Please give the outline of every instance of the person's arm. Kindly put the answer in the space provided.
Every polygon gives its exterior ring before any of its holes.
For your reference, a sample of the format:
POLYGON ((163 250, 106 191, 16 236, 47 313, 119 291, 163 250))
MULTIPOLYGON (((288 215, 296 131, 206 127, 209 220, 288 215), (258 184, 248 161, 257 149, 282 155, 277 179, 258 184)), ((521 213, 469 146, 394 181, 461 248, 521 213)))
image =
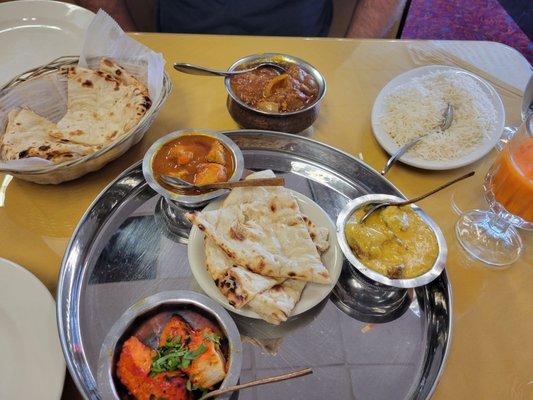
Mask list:
POLYGON ((405 6, 406 0, 359 0, 358 2, 347 33, 347 37, 356 38, 383 38, 390 30, 396 22, 400 20, 405 6))
POLYGON ((76 0, 75 3, 96 13, 100 8, 107 12, 111 17, 115 19, 120 26, 126 31, 137 31, 136 26, 131 16, 124 0, 76 0))

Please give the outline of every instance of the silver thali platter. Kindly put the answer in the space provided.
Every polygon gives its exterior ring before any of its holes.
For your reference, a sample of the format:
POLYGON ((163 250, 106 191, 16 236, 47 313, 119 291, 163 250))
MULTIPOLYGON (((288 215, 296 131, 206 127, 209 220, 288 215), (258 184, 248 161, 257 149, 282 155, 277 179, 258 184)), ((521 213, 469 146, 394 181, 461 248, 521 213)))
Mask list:
MULTIPOLYGON (((443 370, 449 350, 452 330, 452 299, 450 282, 445 271, 431 283, 414 289, 391 288, 369 280, 345 261, 340 279, 329 298, 314 308, 276 327, 262 322, 231 314, 240 332, 243 343, 241 382, 309 366, 315 372, 294 385, 283 383, 260 387, 240 393, 240 399, 308 399, 329 397, 347 399, 427 399, 432 395, 443 370)), ((57 302, 59 333, 68 368, 78 388, 85 398, 98 398, 99 393, 95 378, 101 346, 112 326, 131 305, 148 296, 167 290, 184 290, 201 291, 189 270, 185 234, 176 235, 167 225, 163 200, 148 186, 139 163, 125 171, 100 194, 82 218, 67 248, 60 273, 57 302)), ((334 221, 349 200, 370 193, 383 193, 404 197, 393 185, 360 160, 324 144, 299 136, 266 131, 241 130, 224 132, 242 149, 246 170, 272 169, 285 178, 287 187, 298 191, 317 202, 334 221)))

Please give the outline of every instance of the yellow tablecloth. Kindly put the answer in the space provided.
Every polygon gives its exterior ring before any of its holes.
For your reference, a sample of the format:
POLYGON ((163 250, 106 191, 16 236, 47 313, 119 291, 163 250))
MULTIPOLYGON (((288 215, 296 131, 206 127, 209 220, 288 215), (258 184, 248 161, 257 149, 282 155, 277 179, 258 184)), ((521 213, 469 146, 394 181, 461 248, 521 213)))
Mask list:
MULTIPOLYGON (((172 62, 179 61, 224 68, 243 55, 261 52, 281 52, 301 57, 316 66, 326 77, 328 88, 321 112, 311 137, 357 156, 376 169, 380 169, 387 157, 372 135, 369 117, 373 102, 380 89, 393 77, 416 66, 409 55, 406 41, 356 40, 211 36, 163 34, 133 34, 134 38, 163 54, 167 61, 167 69, 173 81, 174 90, 155 122, 142 141, 123 156, 101 170, 74 181, 56 186, 43 186, 25 182, 0 174, 0 256, 23 265, 40 278, 51 291, 55 294, 61 259, 69 238, 82 214, 98 193, 123 170, 141 158, 151 143, 168 132, 187 127, 207 128, 217 130, 238 128, 226 111, 225 100, 226 96, 222 79, 182 75, 172 70, 172 62)), ((440 172, 423 171, 401 165, 393 167, 388 178, 408 196, 420 193, 474 168, 478 173, 474 178, 420 203, 441 226, 449 246, 448 272, 453 286, 454 323, 450 356, 434 399, 520 399, 533 398, 533 289, 532 234, 521 231, 526 249, 520 261, 507 270, 494 270, 472 260, 459 248, 453 230, 457 215, 452 208, 453 201, 461 208, 484 207, 481 197, 481 181, 495 155, 495 151, 477 163, 459 170, 440 172)), ((507 126, 519 124, 521 98, 503 95, 507 116, 507 126)), ((71 398, 76 391, 71 381, 67 381, 64 398, 71 398)), ((510 74, 517 66, 517 58, 507 60, 510 74)), ((469 42, 473 49, 479 43, 469 42)))

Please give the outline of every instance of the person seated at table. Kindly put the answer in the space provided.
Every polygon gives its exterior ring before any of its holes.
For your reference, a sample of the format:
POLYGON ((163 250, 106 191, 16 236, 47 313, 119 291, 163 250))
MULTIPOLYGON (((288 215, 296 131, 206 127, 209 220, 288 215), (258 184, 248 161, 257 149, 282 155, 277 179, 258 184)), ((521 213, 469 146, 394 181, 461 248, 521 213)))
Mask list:
POLYGON ((98 0, 75 0, 76 3, 95 12, 100 8, 105 10, 127 31, 152 31, 157 30, 163 32, 288 36, 327 36, 330 31, 334 8, 337 15, 335 36, 378 38, 385 37, 400 20, 407 0, 225 0, 116 0, 112 1, 98 0))

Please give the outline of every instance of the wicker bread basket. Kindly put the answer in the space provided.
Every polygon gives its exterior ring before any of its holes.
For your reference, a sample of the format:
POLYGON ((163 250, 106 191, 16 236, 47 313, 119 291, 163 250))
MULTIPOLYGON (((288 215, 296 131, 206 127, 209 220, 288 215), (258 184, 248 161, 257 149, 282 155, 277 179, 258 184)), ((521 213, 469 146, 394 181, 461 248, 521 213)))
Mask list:
MULTIPOLYGON (((131 147, 140 141, 153 122, 159 111, 171 92, 173 84, 165 71, 163 79, 163 86, 158 99, 152 99, 152 105, 136 126, 113 142, 92 154, 59 164, 28 170, 5 169, 0 167, 0 172, 11 174, 20 179, 41 184, 57 184, 74 179, 101 168, 109 162, 121 156, 131 147)), ((65 56, 54 60, 47 64, 28 71, 16 77, 5 85, 0 91, 0 101, 11 90, 19 84, 51 74, 58 74, 63 67, 73 66, 78 63, 79 56, 65 56)), ((0 127, 0 136, 2 135, 5 127, 0 127)))

